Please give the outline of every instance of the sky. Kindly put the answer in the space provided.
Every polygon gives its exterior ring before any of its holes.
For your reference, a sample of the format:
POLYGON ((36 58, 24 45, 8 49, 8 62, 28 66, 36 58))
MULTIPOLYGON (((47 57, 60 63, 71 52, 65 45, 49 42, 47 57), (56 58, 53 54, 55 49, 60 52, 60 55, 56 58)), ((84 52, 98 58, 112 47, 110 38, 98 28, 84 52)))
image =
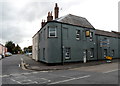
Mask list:
POLYGON ((7 41, 12 41, 16 44, 19 44, 21 48, 23 48, 32 45, 32 38, 35 33, 41 28, 41 23, 42 19, 47 19, 47 15, 48 11, 50 11, 54 12, 54 9, 55 3, 58 3, 59 9, 59 17, 64 16, 68 14, 71 14, 79 16, 84 17, 97 29, 108 31, 118 31, 118 4, 119 0, 0 0, 0 43, 4 45, 7 41))

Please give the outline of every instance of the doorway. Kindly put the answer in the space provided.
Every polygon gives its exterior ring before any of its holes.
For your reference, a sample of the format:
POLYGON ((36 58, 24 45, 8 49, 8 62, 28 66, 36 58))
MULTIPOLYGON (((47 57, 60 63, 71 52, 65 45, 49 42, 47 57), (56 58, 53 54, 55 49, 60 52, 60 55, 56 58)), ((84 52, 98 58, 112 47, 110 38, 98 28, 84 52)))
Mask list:
POLYGON ((87 61, 87 50, 84 50, 83 53, 83 62, 86 63, 87 61))

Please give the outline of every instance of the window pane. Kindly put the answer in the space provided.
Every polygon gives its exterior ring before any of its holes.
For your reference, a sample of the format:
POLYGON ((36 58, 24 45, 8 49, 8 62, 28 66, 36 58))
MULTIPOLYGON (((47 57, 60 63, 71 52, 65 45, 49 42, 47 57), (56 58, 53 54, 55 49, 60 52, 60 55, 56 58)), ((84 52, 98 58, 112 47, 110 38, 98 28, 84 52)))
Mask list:
POLYGON ((49 37, 56 37, 56 28, 49 28, 49 37))
POLYGON ((66 48, 65 51, 65 59, 68 60, 70 59, 70 48, 66 48))
POLYGON ((94 56, 94 50, 95 49, 91 48, 90 53, 90 57, 93 58, 94 56))
POLYGON ((93 41, 93 32, 90 32, 90 41, 93 41))
POLYGON ((51 36, 55 36, 55 32, 51 32, 50 35, 51 36))
POLYGON ((79 40, 80 38, 80 30, 76 30, 76 39, 79 40))
POLYGON ((50 28, 50 31, 55 31, 55 28, 50 28))

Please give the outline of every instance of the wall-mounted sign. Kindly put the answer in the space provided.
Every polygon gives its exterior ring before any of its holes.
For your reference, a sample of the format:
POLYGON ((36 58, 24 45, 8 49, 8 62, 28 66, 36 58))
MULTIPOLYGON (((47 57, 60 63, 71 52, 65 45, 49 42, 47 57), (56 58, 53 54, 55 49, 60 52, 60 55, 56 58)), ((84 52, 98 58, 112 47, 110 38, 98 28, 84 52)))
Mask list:
POLYGON ((86 37, 90 37, 90 31, 88 29, 86 32, 86 37))
POLYGON ((105 39, 107 38, 100 40, 100 47, 109 47, 109 39, 105 39))

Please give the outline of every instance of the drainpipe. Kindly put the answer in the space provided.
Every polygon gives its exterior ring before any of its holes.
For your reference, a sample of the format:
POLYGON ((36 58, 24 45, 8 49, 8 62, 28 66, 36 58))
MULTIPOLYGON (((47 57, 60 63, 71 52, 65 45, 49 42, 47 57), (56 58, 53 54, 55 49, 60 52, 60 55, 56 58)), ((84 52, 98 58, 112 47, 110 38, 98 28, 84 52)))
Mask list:
POLYGON ((96 34, 96 43, 97 55, 96 54, 97 58, 98 61, 98 56, 99 50, 98 52, 100 45, 99 47, 98 42, 100 44, 98 41, 98 36, 96 34))
POLYGON ((62 31, 62 22, 61 25, 61 61, 62 65, 64 65, 64 61, 63 52, 63 38, 62 34, 63 36, 62 31))

